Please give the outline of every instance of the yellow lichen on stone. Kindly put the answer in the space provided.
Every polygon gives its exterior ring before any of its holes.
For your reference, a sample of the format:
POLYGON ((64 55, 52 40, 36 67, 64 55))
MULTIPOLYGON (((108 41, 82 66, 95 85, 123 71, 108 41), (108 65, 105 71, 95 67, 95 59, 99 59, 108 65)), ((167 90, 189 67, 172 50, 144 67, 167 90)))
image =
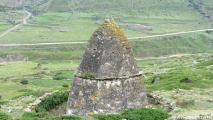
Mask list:
POLYGON ((124 33, 121 29, 117 24, 114 19, 108 20, 107 18, 102 25, 100 25, 98 30, 102 28, 104 28, 106 32, 106 35, 109 36, 113 36, 118 38, 120 43, 123 48, 131 48, 129 43, 128 42, 127 38, 124 34, 124 33))
POLYGON ((96 97, 97 96, 99 91, 98 90, 97 88, 94 92, 94 96, 96 97))
POLYGON ((92 112, 88 112, 87 115, 90 116, 91 116, 95 114, 92 112))
POLYGON ((97 102, 97 101, 96 97, 92 95, 93 96, 89 96, 89 97, 93 102, 97 102))
POLYGON ((81 102, 79 101, 77 101, 75 105, 78 109, 79 108, 81 107, 81 102))
POLYGON ((118 37, 118 39, 119 39, 122 46, 122 47, 129 48, 130 48, 130 44, 128 42, 127 38, 124 34, 124 33, 121 29, 117 24, 114 19, 111 19, 110 22, 112 24, 111 28, 112 27, 113 32, 116 37, 118 37))

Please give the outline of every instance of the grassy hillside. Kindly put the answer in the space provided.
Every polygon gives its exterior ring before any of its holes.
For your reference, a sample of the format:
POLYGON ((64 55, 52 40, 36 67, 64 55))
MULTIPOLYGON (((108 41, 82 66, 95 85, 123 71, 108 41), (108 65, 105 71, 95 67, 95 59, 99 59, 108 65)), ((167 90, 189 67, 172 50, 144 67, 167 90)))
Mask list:
POLYGON ((124 24, 129 23, 131 25, 125 26, 132 30, 141 31, 143 28, 136 28, 131 24, 139 24, 146 25, 152 28, 152 32, 144 30, 146 32, 154 34, 157 33, 170 32, 184 30, 189 30, 199 28, 211 27, 211 21, 204 18, 209 18, 207 13, 211 13, 211 8, 206 1, 212 2, 209 0, 203 1, 199 1, 195 0, 192 2, 189 0, 166 0, 162 1, 156 0, 150 1, 142 0, 127 1, 129 0, 113 0, 100 2, 96 0, 91 0, 85 1, 81 0, 77 1, 64 0, 60 1, 56 0, 51 0, 42 6, 32 8, 32 10, 40 10, 41 13, 50 12, 70 12, 70 20, 77 19, 90 20, 94 22, 99 22, 106 18, 110 18, 111 17, 115 18, 119 22, 124 24), (87 16, 79 16, 79 14, 87 14, 87 16), (205 21, 205 24, 202 23, 205 21))
POLYGON ((48 1, 49 0, 0 0, 0 5, 14 8, 19 9, 20 9, 24 6, 36 6, 44 3, 48 1))
MULTIPOLYGON (((129 40, 136 58, 140 58, 155 57, 170 55, 177 54, 184 54, 189 53, 187 54, 206 53, 213 53, 213 33, 209 33, 204 32, 200 33, 192 33, 183 35, 173 36, 161 38, 145 39, 133 40, 129 40)), ((68 45, 57 45, 51 46, 53 45, 45 46, 35 46, 21 47, 23 46, 17 47, 1 47, 0 52, 0 56, 5 56, 8 54, 21 54, 27 56, 28 56, 29 60, 32 61, 36 60, 41 58, 45 60, 80 60, 86 47, 86 44, 70 44, 68 45)), ((53 35, 52 39, 51 40, 49 36, 48 38, 48 33, 50 36, 51 32, 52 31, 43 31, 42 33, 42 37, 39 37, 31 38, 33 36, 24 36, 30 39, 25 40, 18 36, 18 34, 22 34, 24 35, 24 33, 19 32, 13 35, 18 41, 13 41, 7 40, 8 43, 12 42, 19 43, 24 43, 45 42, 55 41, 56 42, 62 40, 73 41, 69 37, 69 36, 62 38, 61 37, 56 35, 64 34, 59 32, 59 34, 53 35)), ((36 31, 31 31, 35 36, 37 35, 36 31)), ((74 42, 76 40, 74 39, 73 39, 74 42)), ((40 31, 39 34, 41 34, 40 31)))
MULTIPOLYGON (((114 17, 125 33, 128 38, 133 37, 167 33, 192 30, 203 29, 212 27, 211 8, 211 1, 209 0, 204 1, 192 0, 166 0, 162 1, 156 0, 151 1, 139 0, 131 1, 125 0, 121 1, 117 0, 112 0, 101 2, 101 3, 96 0, 83 1, 83 0, 76 1, 64 0, 49 0, 38 5, 29 6, 26 8, 34 14, 29 20, 29 22, 34 25, 26 26, 22 26, 3 37, 1 39, 0 43, 29 43, 48 42, 71 41, 87 41, 98 26, 102 23, 104 19, 114 17)), ((212 40, 212 35, 205 33, 199 33, 197 34, 188 34, 175 37, 157 38, 153 39, 139 40, 136 42, 132 42, 134 51, 136 51, 136 56, 155 56, 160 55, 181 53, 188 52, 186 53, 203 52, 211 52, 212 40)))
MULTIPOLYGON (((192 111, 197 109, 201 110, 205 109, 210 111, 206 112, 211 114, 212 110, 212 103, 207 101, 212 95, 212 78, 213 80, 212 72, 213 68, 212 63, 212 54, 201 54, 195 55, 183 55, 164 58, 153 58, 140 60, 136 60, 140 70, 143 71, 144 80, 146 87, 147 91, 155 91, 163 95, 172 100, 177 101, 183 99, 190 100, 194 99, 196 104, 188 107, 184 106, 179 108, 178 110, 171 113, 172 114, 182 115, 185 110, 192 115, 192 111), (182 83, 181 80, 185 78, 192 80, 192 83, 182 83), (184 89, 184 94, 179 94, 173 91, 179 90, 177 89, 184 89), (154 84, 151 82, 156 77, 160 78, 160 81, 154 84), (197 93, 199 97, 196 97, 197 93), (176 95, 177 97, 172 97, 176 95)), ((42 95, 46 92, 57 90, 69 90, 69 87, 63 87, 63 84, 70 84, 73 77, 74 71, 79 64, 80 60, 76 60, 71 61, 67 60, 42 60, 37 59, 37 60, 25 62, 8 63, 4 63, 0 64, 0 82, 1 80, 0 89, 2 98, 0 101, 0 105, 3 105, 4 107, 2 111, 6 112, 8 107, 14 106, 13 112, 7 113, 14 118, 20 118, 23 113, 24 107, 31 103, 35 101, 35 99, 42 95), (52 79, 59 73, 62 74, 66 79, 56 80, 52 79), (28 80, 28 85, 21 85, 19 81, 28 80), (37 68, 39 62, 41 65, 41 69, 37 68), (26 97, 30 95, 33 97, 26 97)), ((33 48, 38 53, 42 54, 42 48, 44 53, 48 49, 38 47, 37 49, 33 48)))
MULTIPOLYGON (((17 3, 16 0, 0 0, 0 34, 7 29, 19 24, 26 15, 23 10, 23 6, 33 14, 28 21, 29 25, 22 25, 6 35, 0 38, 0 44, 21 43, 65 42, 83 41, 86 42, 101 23, 107 18, 114 18, 122 29, 128 38, 132 37, 147 36, 159 34, 202 29, 213 27, 213 4, 212 0, 122 0, 108 0, 104 1, 96 0, 21 0, 17 3)), ((179 109, 170 113, 173 115, 192 115, 197 113, 201 114, 205 112, 205 114, 212 113, 212 99, 208 99, 213 96, 212 82, 213 60, 213 31, 206 31, 204 32, 194 33, 155 38, 139 39, 133 39, 129 40, 133 50, 140 71, 143 71, 144 80, 147 90, 158 93, 163 96, 180 104, 179 109), (189 83, 180 82, 186 78, 193 82, 189 83), (161 80, 156 83, 151 82, 156 78, 161 80), (187 100, 193 101, 188 107, 187 100), (182 89, 183 93, 177 93, 182 89), (183 102, 181 107, 181 100, 187 103, 183 102)), ((66 45, 30 46, 10 47, 0 47, 0 61, 8 55, 23 55, 28 57, 28 61, 16 62, 8 62, 0 63, 0 105, 3 106, 1 110, 9 114, 13 119, 22 117, 24 107, 35 101, 37 98, 47 92, 51 92, 55 90, 69 90, 70 84, 72 80, 75 70, 79 64, 87 44, 68 44, 66 45), (19 83, 23 80, 27 80, 29 84, 23 85, 19 83), (6 112, 11 108, 13 109, 11 113, 6 112), (64 84, 68 85, 69 87, 64 87, 64 84), (55 79, 60 77, 60 80, 55 79)))
POLYGON ((213 53, 213 35, 212 33, 208 33, 204 32, 202 33, 194 33, 182 35, 174 36, 170 37, 158 38, 153 39, 133 40, 131 42, 135 56, 144 58, 149 57, 156 57, 164 55, 186 53, 192 54, 201 53, 213 53))

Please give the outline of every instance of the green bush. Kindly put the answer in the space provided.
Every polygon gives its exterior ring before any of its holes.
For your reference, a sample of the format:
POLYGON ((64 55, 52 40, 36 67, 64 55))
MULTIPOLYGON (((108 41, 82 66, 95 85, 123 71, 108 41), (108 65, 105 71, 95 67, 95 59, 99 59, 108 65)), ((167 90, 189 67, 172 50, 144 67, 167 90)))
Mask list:
POLYGON ((122 115, 124 119, 131 120, 164 120, 170 117, 170 115, 169 114, 157 109, 150 109, 144 108, 140 108, 134 109, 136 108, 132 108, 125 110, 120 114, 122 115))
POLYGON ((10 120, 11 119, 10 116, 0 111, 0 120, 10 120))
POLYGON ((187 77, 184 78, 179 81, 182 83, 192 83, 192 80, 191 80, 187 77))
POLYGON ((37 106, 35 107, 35 111, 38 112, 45 112, 51 109, 52 108, 53 108, 58 105, 68 100, 69 92, 58 92, 54 93, 52 95, 48 96, 43 99, 42 99, 41 103, 37 106))
POLYGON ((164 120, 170 117, 171 116, 167 113, 157 109, 138 108, 132 108, 125 110, 120 114, 111 114, 107 115, 101 114, 94 114, 92 117, 98 120, 120 120, 124 119, 131 120, 164 120))
POLYGON ((21 120, 81 120, 81 118, 77 116, 64 116, 52 117, 49 113, 45 112, 36 113, 30 112, 25 112, 22 116, 21 120))
POLYGON ((53 78, 55 80, 60 80, 67 79, 71 79, 72 77, 71 71, 69 71, 63 70, 65 71, 60 71, 55 74, 53 78))
POLYGON ((102 114, 94 114, 93 117, 94 118, 98 120, 122 120, 123 116, 122 118, 122 115, 118 114, 110 114, 106 115, 102 114))
POLYGON ((58 117, 52 117, 46 120, 82 120, 81 117, 75 116, 60 116, 58 117))
POLYGON ((43 118, 44 118, 49 115, 47 112, 34 113, 32 112, 25 112, 22 116, 22 120, 37 120, 43 118))
POLYGON ((28 84, 28 80, 25 80, 25 79, 20 82, 20 83, 24 85, 28 84))
POLYGON ((63 83, 63 87, 69 87, 69 85, 65 83, 64 85, 63 83))
POLYGON ((6 105, 9 101, 4 100, 0 100, 0 105, 6 105))

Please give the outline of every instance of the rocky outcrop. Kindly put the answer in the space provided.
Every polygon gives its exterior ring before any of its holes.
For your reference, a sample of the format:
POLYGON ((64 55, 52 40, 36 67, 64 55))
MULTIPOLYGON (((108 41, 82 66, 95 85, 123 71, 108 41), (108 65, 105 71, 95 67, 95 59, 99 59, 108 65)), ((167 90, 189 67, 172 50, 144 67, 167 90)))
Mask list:
POLYGON ((0 63, 3 62, 11 62, 24 61, 28 61, 28 57, 24 55, 16 54, 12 55, 7 55, 3 57, 0 57, 0 63))
POLYGON ((39 105, 41 102, 43 98, 44 100, 44 98, 49 96, 56 92, 59 92, 57 91, 58 90, 54 91, 51 93, 46 93, 38 98, 32 103, 31 103, 23 109, 25 110, 23 111, 28 112, 35 112, 35 107, 39 105))
POLYGON ((171 101, 167 99, 166 98, 154 93, 147 93, 148 102, 152 104, 159 105, 157 104, 161 105, 164 110, 165 111, 169 112, 173 111, 176 107, 176 103, 171 101))

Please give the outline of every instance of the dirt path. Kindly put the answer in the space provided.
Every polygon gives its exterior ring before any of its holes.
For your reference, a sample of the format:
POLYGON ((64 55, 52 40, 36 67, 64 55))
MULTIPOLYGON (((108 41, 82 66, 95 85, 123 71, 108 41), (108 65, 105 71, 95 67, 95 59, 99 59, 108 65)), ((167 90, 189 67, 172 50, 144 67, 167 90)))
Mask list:
POLYGON ((0 44, 0 46, 12 46, 10 47, 15 46, 36 46, 49 45, 57 45, 70 44, 85 44, 88 42, 57 42, 53 43, 41 43, 27 44, 0 44))
POLYGON ((32 14, 24 9, 24 12, 28 14, 25 18, 21 19, 24 21, 22 23, 18 24, 11 28, 3 32, 0 36, 0 38, 4 36, 17 28, 23 24, 28 24, 27 21, 30 17, 31 15, 32 14))
MULTIPOLYGON (((188 32, 183 31, 185 32, 168 33, 169 34, 155 35, 151 36, 137 37, 127 38, 130 40, 137 40, 149 38, 155 38, 160 37, 171 36, 184 34, 191 33, 195 33, 209 31, 213 31, 213 29, 203 29, 201 30, 187 31, 188 32)), ((85 44, 88 42, 53 42, 49 43, 35 43, 29 44, 31 43, 27 44, 22 43, 24 44, 0 44, 0 46, 33 46, 40 45, 38 46, 45 45, 54 45, 69 44, 85 44)))
MULTIPOLYGON (((149 38, 155 38, 160 37, 171 36, 185 34, 191 33, 195 33, 209 31, 213 31, 213 29, 202 29, 202 30, 186 31, 171 33, 170 33, 159 35, 146 36, 140 37, 132 37, 127 39, 132 40, 137 40, 149 38)), ((35 46, 40 45, 38 46, 45 45, 55 45, 70 44, 85 44, 88 42, 79 42, 75 41, 77 42, 60 42, 44 43, 35 43, 29 44, 31 43, 27 44, 23 43, 24 44, 0 44, 0 46, 35 46)), ((25 11, 28 15, 23 19, 23 23, 17 25, 12 28, 11 28, 7 30, 2 34, 1 33, 0 38, 11 32, 13 30, 24 24, 25 25, 37 25, 35 24, 30 24, 26 21, 31 17, 32 14, 26 10, 24 8, 24 13, 25 11)))
POLYGON ((17 24, 19 25, 16 25, 13 27, 3 32, 0 36, 0 38, 11 32, 13 30, 19 27, 20 25, 21 27, 21 24, 17 24))
POLYGON ((159 35, 146 36, 142 37, 137 37, 127 38, 130 40, 140 39, 151 38, 161 37, 170 36, 178 35, 191 33, 195 33, 209 31, 213 31, 213 29, 203 29, 201 30, 187 31, 178 32, 174 33, 171 33, 159 35))
POLYGON ((23 24, 28 24, 27 20, 31 17, 32 14, 24 9, 24 12, 28 14, 23 20, 23 24))

